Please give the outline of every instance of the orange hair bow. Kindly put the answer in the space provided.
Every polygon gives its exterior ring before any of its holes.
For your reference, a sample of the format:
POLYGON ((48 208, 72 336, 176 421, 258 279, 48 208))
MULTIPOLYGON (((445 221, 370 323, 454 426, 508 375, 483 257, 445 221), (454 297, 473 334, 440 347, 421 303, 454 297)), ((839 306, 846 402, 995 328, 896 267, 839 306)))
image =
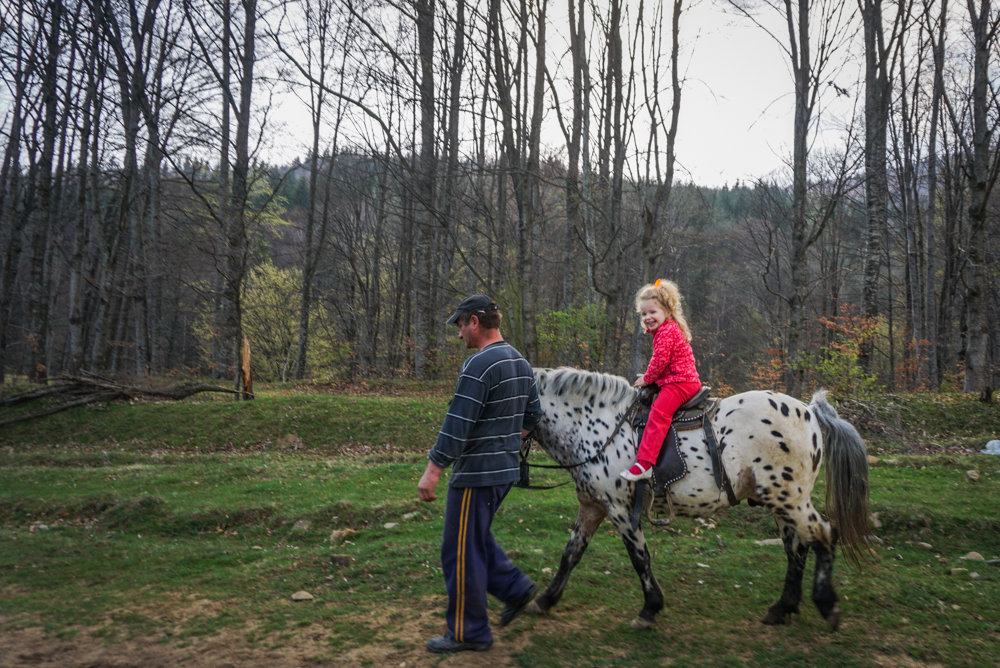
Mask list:
POLYGON ((654 289, 658 289, 660 286, 662 279, 658 278, 655 282, 654 285, 654 289))

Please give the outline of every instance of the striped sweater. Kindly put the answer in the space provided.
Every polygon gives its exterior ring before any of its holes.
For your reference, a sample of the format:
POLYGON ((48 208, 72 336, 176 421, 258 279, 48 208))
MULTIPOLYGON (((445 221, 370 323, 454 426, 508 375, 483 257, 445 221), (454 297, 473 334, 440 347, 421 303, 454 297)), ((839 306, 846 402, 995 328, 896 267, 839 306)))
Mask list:
POLYGON ((519 453, 522 428, 531 430, 541 418, 542 414, 532 369, 525 359, 508 343, 501 341, 484 348, 467 359, 461 370, 454 395, 435 445, 429 452, 429 459, 442 468, 454 464, 449 484, 454 487, 481 487, 508 484, 519 479, 519 453))

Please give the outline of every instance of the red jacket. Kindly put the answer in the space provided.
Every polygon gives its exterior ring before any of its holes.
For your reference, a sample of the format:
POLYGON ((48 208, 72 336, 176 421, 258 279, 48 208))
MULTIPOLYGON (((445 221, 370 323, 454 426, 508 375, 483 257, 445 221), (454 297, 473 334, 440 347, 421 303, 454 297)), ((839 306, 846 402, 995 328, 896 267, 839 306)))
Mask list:
POLYGON ((648 384, 656 383, 660 386, 670 383, 689 382, 700 382, 691 345, 686 341, 683 331, 674 319, 670 317, 654 332, 653 353, 647 369, 642 380, 648 384))

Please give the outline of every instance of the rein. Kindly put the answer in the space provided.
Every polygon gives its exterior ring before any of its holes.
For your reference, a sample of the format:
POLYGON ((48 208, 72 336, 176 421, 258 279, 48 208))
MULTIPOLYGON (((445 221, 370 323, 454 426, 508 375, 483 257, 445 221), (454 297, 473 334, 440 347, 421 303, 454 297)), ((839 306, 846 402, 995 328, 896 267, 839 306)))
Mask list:
POLYGON ((595 461, 606 450, 620 430, 624 423, 634 417, 642 397, 641 392, 635 398, 618 421, 613 431, 604 444, 598 451, 583 461, 574 464, 564 465, 551 465, 529 464, 528 459, 532 438, 531 433, 522 440, 522 446, 520 454, 521 479, 516 486, 529 489, 552 489, 570 483, 568 481, 558 485, 548 486, 532 486, 528 484, 529 471, 530 467, 567 470, 579 467, 595 461))

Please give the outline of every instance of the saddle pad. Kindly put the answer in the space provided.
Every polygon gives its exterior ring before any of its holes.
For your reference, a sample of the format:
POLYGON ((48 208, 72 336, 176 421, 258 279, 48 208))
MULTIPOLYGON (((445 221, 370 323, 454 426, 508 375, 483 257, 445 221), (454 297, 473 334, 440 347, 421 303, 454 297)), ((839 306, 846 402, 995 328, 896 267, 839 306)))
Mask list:
POLYGON ((688 472, 686 461, 680 452, 678 445, 678 438, 676 429, 671 425, 655 465, 653 473, 653 490, 655 496, 664 496, 667 492, 669 485, 684 477, 688 472))

